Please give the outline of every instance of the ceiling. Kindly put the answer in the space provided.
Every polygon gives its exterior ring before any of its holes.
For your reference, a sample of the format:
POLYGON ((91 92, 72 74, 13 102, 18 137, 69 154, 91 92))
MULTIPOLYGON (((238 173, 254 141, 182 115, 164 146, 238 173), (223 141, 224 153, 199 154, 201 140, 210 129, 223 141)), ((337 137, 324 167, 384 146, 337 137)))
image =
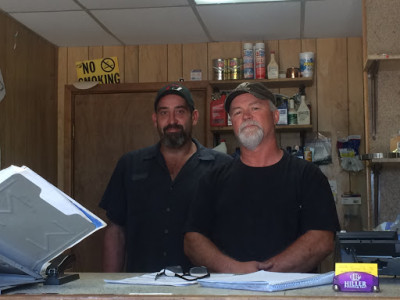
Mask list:
POLYGON ((239 41, 256 41, 280 39, 329 38, 344 37, 362 37, 362 0, 290 0, 283 2, 254 3, 240 4, 196 5, 193 0, 0 0, 0 9, 13 18, 55 45, 71 47, 76 46, 166 44, 239 41))

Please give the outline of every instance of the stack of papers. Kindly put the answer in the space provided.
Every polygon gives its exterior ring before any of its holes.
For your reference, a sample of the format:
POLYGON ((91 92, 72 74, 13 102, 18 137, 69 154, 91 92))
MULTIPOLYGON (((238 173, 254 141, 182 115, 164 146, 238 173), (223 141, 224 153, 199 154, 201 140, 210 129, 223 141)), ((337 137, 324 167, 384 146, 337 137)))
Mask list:
POLYGON ((156 285, 185 286, 198 283, 204 287, 245 290, 269 292, 317 286, 321 285, 332 284, 334 276, 334 271, 322 274, 298 273, 285 273, 275 272, 259 271, 257 272, 243 275, 229 274, 211 274, 209 278, 200 279, 196 281, 186 281, 178 277, 161 276, 156 281, 155 278, 157 273, 153 273, 127 278, 120 280, 103 280, 107 283, 116 284, 147 285, 156 285))
POLYGON ((200 279, 197 281, 201 286, 215 288, 235 289, 246 290, 269 292, 303 288, 328 284, 332 284, 334 276, 334 271, 322 274, 300 273, 284 273, 276 272, 258 271, 258 272, 241 275, 227 274, 212 274, 211 278, 200 279))
POLYGON ((40 282, 44 280, 46 270, 49 265, 50 261, 94 232, 106 226, 102 220, 75 201, 27 167, 10 166, 10 167, 0 171, 0 292, 6 288, 22 284, 40 282))
POLYGON ((120 280, 109 280, 105 279, 104 281, 107 283, 118 284, 143 285, 151 285, 172 286, 183 286, 192 285, 198 283, 195 281, 187 281, 178 277, 160 276, 155 280, 157 273, 144 274, 144 275, 127 278, 120 280))

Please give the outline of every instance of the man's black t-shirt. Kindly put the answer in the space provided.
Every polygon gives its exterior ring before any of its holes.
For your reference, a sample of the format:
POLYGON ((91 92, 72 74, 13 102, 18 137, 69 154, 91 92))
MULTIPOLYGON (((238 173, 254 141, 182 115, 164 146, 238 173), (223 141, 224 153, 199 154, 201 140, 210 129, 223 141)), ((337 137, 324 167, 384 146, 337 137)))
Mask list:
POLYGON ((329 183, 323 173, 313 164, 290 155, 285 152, 281 160, 272 166, 264 167, 251 167, 244 165, 239 158, 219 168, 200 182, 197 196, 192 204, 185 230, 187 232, 193 231, 201 233, 211 239, 222 252, 239 261, 266 260, 282 251, 308 230, 323 230, 336 231, 340 229, 332 193, 329 183))

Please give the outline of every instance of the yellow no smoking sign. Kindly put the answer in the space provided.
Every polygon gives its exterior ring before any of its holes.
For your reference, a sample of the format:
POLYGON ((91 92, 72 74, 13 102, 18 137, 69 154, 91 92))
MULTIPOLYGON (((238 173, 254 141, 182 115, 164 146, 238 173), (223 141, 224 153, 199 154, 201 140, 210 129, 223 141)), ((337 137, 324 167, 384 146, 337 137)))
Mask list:
POLYGON ((120 83, 120 76, 118 62, 117 57, 108 57, 106 58, 91 60, 76 62, 76 66, 78 81, 97 81, 104 84, 120 83))

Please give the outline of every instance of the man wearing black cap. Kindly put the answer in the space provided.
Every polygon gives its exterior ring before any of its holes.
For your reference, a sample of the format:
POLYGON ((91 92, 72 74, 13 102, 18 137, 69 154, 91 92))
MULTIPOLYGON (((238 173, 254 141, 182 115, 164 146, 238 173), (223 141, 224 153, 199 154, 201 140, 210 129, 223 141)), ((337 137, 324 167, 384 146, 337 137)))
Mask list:
POLYGON ((211 271, 227 273, 247 273, 263 270, 282 272, 312 272, 326 256, 333 251, 335 232, 340 229, 335 205, 328 181, 318 167, 311 163, 290 155, 279 148, 275 134, 275 125, 279 119, 279 113, 274 95, 261 83, 242 83, 226 97, 225 108, 230 115, 234 132, 240 144, 240 157, 212 172, 200 181, 198 191, 189 211, 188 220, 185 227, 185 252, 194 264, 208 267, 211 271))
POLYGON ((181 265, 185 271, 191 264, 183 252, 183 227, 186 217, 189 202, 196 190, 199 179, 205 173, 213 168, 231 160, 230 156, 205 148, 196 140, 192 138, 192 126, 196 125, 199 115, 190 92, 186 87, 178 83, 171 83, 159 90, 154 103, 153 122, 159 133, 160 142, 152 146, 130 152, 122 156, 115 169, 99 206, 106 210, 109 223, 105 233, 104 246, 103 269, 108 272, 156 272, 168 266, 181 265))

